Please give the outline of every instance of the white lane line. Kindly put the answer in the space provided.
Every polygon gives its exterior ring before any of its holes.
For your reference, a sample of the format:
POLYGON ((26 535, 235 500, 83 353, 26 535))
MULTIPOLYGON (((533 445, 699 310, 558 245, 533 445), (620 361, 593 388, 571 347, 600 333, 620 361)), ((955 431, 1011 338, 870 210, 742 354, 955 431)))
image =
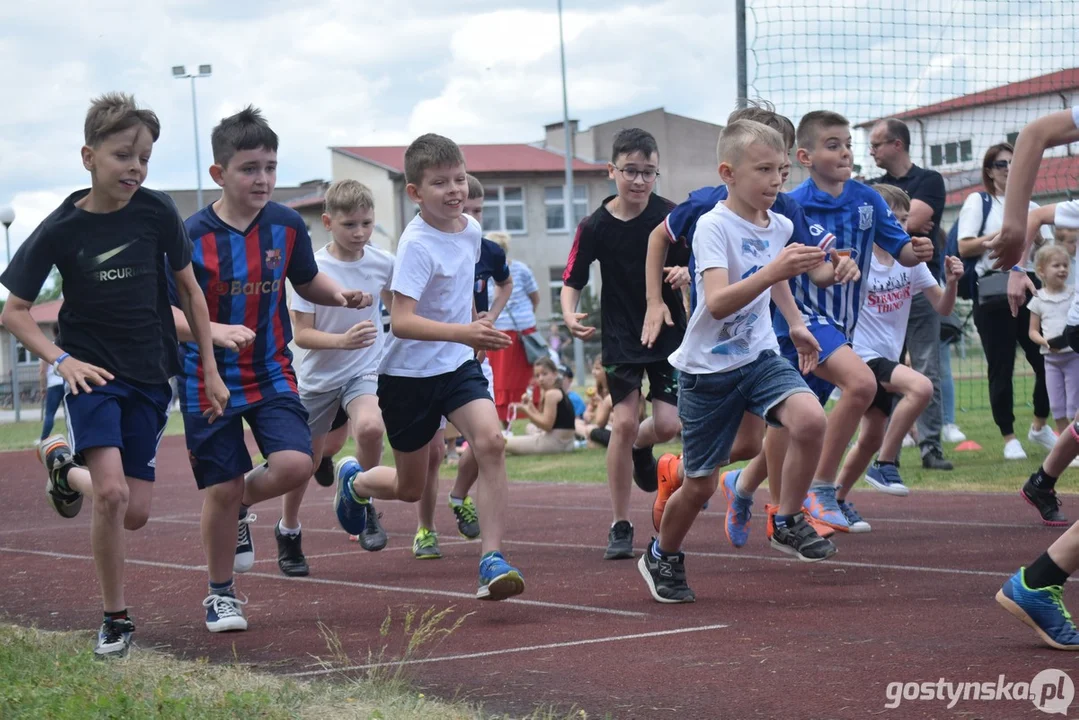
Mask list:
MULTIPOLYGON (((299 583, 339 586, 378 591, 418 595, 434 595, 465 600, 476 600, 475 594, 424 588, 417 588, 308 577, 287 577, 275 573, 249 572, 243 576, 299 583)), ((584 605, 514 598, 504 602, 561 610, 639 618, 650 617, 647 613, 584 605)), ((93 561, 92 556, 36 550, 31 550, 0 546, 0 552, 41 556, 62 559, 93 561)), ((201 566, 133 559, 126 559, 127 564, 167 569, 206 572, 205 566, 201 566)))
MULTIPOLYGON (((306 560, 315 560, 350 555, 359 556, 372 555, 372 552, 363 550, 358 544, 356 548, 351 550, 317 554, 305 554, 306 560)), ((444 542, 439 542, 441 547, 472 544, 479 541, 462 540, 452 540, 444 542)), ((412 551, 412 547, 407 545, 402 546, 388 547, 376 552, 383 554, 396 551, 412 551)), ((277 558, 266 558, 261 560, 257 560, 254 564, 269 563, 277 563, 277 558)))
MULTIPOLYGON (((1009 578, 1011 573, 1000 571, 992 571, 929 567, 925 566, 845 561, 831 559, 814 564, 818 567, 847 567, 886 570, 892 570, 993 577, 998 578, 1009 578)), ((806 565, 790 557, 778 554, 773 556, 739 553, 693 552, 688 553, 694 557, 699 557, 791 563, 801 566, 806 565)), ((559 549, 560 548, 570 548, 600 551, 605 550, 604 546, 582 544, 511 540, 504 540, 505 544, 559 549)), ((1071 578, 1068 582, 1079 582, 1079 578, 1071 578)))
POLYGON ((291 673, 285 675, 291 677, 308 677, 373 669, 384 667, 393 667, 482 658, 502 655, 596 644, 625 641, 724 629, 730 626, 725 624, 714 624, 702 626, 606 637, 500 649, 495 650, 392 662, 378 663, 291 673))

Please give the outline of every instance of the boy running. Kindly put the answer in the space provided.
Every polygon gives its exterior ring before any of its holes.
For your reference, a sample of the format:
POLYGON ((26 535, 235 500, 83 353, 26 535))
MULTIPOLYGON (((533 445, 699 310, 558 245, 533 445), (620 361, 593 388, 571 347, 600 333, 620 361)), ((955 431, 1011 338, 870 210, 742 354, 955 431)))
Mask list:
POLYGON ((85 495, 93 498, 91 544, 105 613, 94 651, 96 657, 120 657, 128 651, 134 627, 124 597, 125 531, 143 528, 150 514, 156 454, 173 396, 168 380, 178 372, 175 331, 165 276, 173 276, 182 309, 198 345, 191 350, 206 362, 199 394, 204 421, 209 424, 219 417, 230 396, 213 361, 209 316, 191 267, 191 245, 171 198, 142 187, 160 124, 153 111, 138 108, 130 95, 110 93, 93 100, 86 117, 82 161, 91 176, 91 189, 74 192, 25 240, 0 279, 10 292, 2 314, 3 323, 28 350, 54 366, 66 384, 65 410, 72 448, 61 436, 48 437, 39 446, 39 455, 48 470, 48 500, 63 518, 76 517, 85 495), (45 336, 29 312, 54 265, 63 279, 65 296, 56 344, 45 336))
POLYGON ((293 339, 284 290, 286 277, 298 295, 316 305, 362 308, 372 304, 372 296, 360 290, 346 290, 317 266, 304 222, 297 212, 269 200, 276 182, 278 138, 257 108, 249 107, 219 123, 210 136, 214 160, 209 175, 224 190, 220 199, 191 216, 185 224, 195 246, 193 261, 196 276, 207 301, 217 347, 215 355, 232 396, 221 420, 210 425, 203 416, 205 402, 201 396, 205 366, 195 352, 187 326, 178 322, 182 369, 180 395, 187 443, 197 487, 205 491, 201 525, 209 577, 209 592, 204 601, 206 628, 211 632, 246 630, 248 625, 234 587, 233 572, 249 572, 255 560, 249 525, 255 518, 248 511, 250 505, 284 495, 307 481, 312 472, 311 443, 307 412, 301 404, 288 343, 293 339), (244 439, 245 420, 266 462, 254 469, 244 439))
POLYGON ((510 337, 494 329, 489 319, 478 319, 473 305, 474 268, 480 257, 482 230, 478 222, 462 213, 468 192, 464 158, 457 144, 444 137, 428 133, 415 140, 405 152, 406 192, 421 209, 402 233, 393 280, 392 329, 379 369, 378 398, 397 468, 380 466, 364 470, 354 457, 338 461, 335 505, 339 522, 349 534, 361 534, 371 498, 420 502, 427 484, 432 443, 440 443, 439 428, 444 416, 461 431, 475 454, 479 470, 480 491, 477 504, 485 522, 477 597, 482 600, 502 600, 524 592, 523 574, 507 563, 500 551, 508 504, 502 427, 474 351, 507 348, 510 337))
MULTIPOLYGON (((646 313, 646 299, 642 286, 650 231, 665 218, 674 204, 652 192, 658 175, 659 152, 654 136, 640 129, 621 130, 613 140, 612 160, 608 165, 609 176, 615 183, 618 195, 605 199, 600 208, 580 223, 568 259, 561 296, 561 307, 566 328, 576 337, 589 339, 596 329, 580 324, 585 315, 576 311, 581 292, 588 281, 591 262, 599 260, 601 275, 602 356, 612 400, 611 433, 606 460, 613 515, 604 559, 633 559, 633 527, 629 520, 631 477, 647 492, 656 490, 656 465, 651 446, 670 440, 679 431, 676 373, 667 358, 680 344, 687 324, 680 287, 686 283, 684 273, 671 273, 671 281, 663 285, 662 298, 672 322, 660 328, 654 344, 645 347, 639 340, 646 313), (642 380, 647 372, 653 416, 640 423, 638 411, 642 380)), ((669 265, 685 265, 688 259, 684 245, 671 249, 669 265)))
MULTIPOLYGON (((899 473, 899 454, 903 439, 932 399, 933 387, 928 378, 900 362, 913 298, 921 292, 938 314, 949 315, 954 307, 958 282, 963 273, 962 261, 956 257, 945 257, 946 287, 943 291, 925 263, 906 269, 882 249, 874 245, 866 296, 853 339, 854 350, 877 378, 877 393, 861 424, 857 441, 846 457, 838 476, 836 500, 845 510, 849 533, 869 532, 871 528, 846 497, 863 472, 868 483, 880 491, 897 496, 905 496, 909 493, 899 473), (875 452, 878 458, 869 468, 869 462, 875 452)), ((901 226, 905 229, 911 201, 904 191, 892 185, 879 184, 872 186, 885 200, 901 226)))
MULTIPOLYGON (((314 466, 320 466, 328 433, 339 410, 345 410, 361 461, 374 467, 381 459, 384 429, 377 403, 377 369, 384 341, 378 303, 362 309, 317 306, 295 293, 290 302, 297 346, 306 350, 298 365, 299 397, 308 415, 314 466)), ((326 191, 322 223, 330 233, 331 241, 314 255, 319 270, 344 287, 355 288, 380 298, 388 306, 392 300, 389 289, 393 271, 394 256, 369 244, 375 223, 374 202, 370 189, 353 179, 334 182, 326 191)), ((303 554, 299 512, 307 482, 283 496, 283 515, 275 527, 279 569, 287 576, 307 576, 310 570, 303 554)), ((382 550, 388 540, 372 503, 368 505, 365 531, 358 537, 362 547, 369 551, 382 550)))
MULTIPOLYGON (((698 301, 681 345, 671 356, 671 364, 680 371, 678 407, 683 429, 685 481, 666 503, 659 530, 637 564, 654 600, 664 603, 692 602, 696 597, 686 582, 682 544, 695 519, 717 488, 720 468, 729 462, 731 448, 745 411, 788 429, 792 441, 784 470, 787 479, 771 544, 778 549, 808 562, 824 560, 836 552, 831 542, 818 536, 805 519, 800 507, 819 453, 819 438, 826 424, 823 411, 795 368, 777 353, 779 348, 769 313, 769 298, 791 292, 785 281, 821 264, 825 253, 816 247, 790 243, 792 222, 770 211, 781 186, 781 171, 787 148, 778 132, 755 121, 737 121, 724 128, 718 146, 719 172, 730 195, 697 222, 694 247, 698 301)), ((796 312, 790 309, 792 341, 797 343, 806 370, 816 363, 815 343, 796 312)), ((793 306, 780 301, 778 308, 793 306)))

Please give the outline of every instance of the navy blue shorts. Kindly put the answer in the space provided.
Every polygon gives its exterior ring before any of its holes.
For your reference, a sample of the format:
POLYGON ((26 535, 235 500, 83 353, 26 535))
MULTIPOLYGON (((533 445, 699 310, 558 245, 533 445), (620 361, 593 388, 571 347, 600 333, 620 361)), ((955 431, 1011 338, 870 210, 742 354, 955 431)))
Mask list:
POLYGON ((202 489, 230 481, 245 474, 254 468, 245 442, 243 422, 247 421, 262 456, 269 457, 272 453, 291 450, 312 455, 311 440, 307 413, 297 396, 290 393, 282 393, 253 404, 229 410, 211 424, 199 413, 184 413, 185 433, 192 467, 198 488, 202 489))
MULTIPOLYGON (((842 331, 828 323, 814 324, 808 326, 810 331, 818 342, 821 348, 819 355, 818 364, 823 364, 839 347, 851 344, 842 331)), ((812 373, 804 377, 805 383, 817 397, 822 406, 826 404, 836 386, 812 373)), ((778 336, 781 355, 793 364, 796 370, 799 366, 798 353, 788 335, 778 336)))
POLYGON ((116 378, 102 387, 94 387, 92 393, 66 394, 64 399, 69 441, 75 453, 80 454, 89 449, 103 447, 120 448, 125 476, 150 481, 155 480, 155 460, 157 449, 164 432, 173 395, 171 386, 167 383, 147 384, 116 378))
POLYGON ((389 443, 393 449, 402 452, 412 452, 421 449, 433 438, 440 428, 443 416, 447 417, 454 411, 475 400, 491 400, 487 383, 479 364, 474 360, 469 360, 452 372, 429 377, 417 378, 379 374, 377 392, 389 443))

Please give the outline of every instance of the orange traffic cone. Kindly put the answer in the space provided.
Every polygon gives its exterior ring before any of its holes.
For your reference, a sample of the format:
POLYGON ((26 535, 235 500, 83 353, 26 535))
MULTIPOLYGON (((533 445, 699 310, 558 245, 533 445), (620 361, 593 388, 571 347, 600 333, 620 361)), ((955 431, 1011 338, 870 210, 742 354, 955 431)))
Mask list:
POLYGON ((955 446, 955 451, 978 451, 984 449, 978 443, 972 440, 967 440, 955 446))

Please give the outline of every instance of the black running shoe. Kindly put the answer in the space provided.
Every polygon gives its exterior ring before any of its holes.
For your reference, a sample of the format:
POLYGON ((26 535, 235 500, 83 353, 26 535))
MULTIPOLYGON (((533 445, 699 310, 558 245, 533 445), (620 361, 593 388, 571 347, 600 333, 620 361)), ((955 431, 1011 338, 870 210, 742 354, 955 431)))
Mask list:
POLYGON ((302 532, 295 535, 285 534, 280 531, 280 522, 275 525, 274 534, 277 542, 278 552, 278 566, 283 574, 290 577, 309 576, 309 567, 302 550, 302 532))
POLYGON ((608 545, 604 555, 604 559, 632 559, 634 555, 633 546, 633 528, 630 522, 624 520, 616 522, 611 528, 608 537, 608 545))
POLYGON ((321 486, 326 487, 330 487, 334 485, 334 463, 333 458, 324 456, 314 474, 316 482, 321 486))
POLYGON ((375 509, 373 503, 366 504, 366 525, 364 530, 359 536, 359 541, 363 549, 367 551, 378 551, 382 549, 386 546, 388 538, 384 529, 379 521, 380 515, 375 509))
POLYGON ((638 487, 644 491, 649 493, 656 492, 658 485, 657 462, 653 454, 653 445, 644 447, 632 449, 633 471, 633 478, 638 487))
POLYGON ((83 502, 83 495, 67 486, 66 476, 69 469, 75 466, 73 452, 62 435, 53 435, 41 441, 38 447, 38 456, 48 472, 48 478, 46 488, 49 503, 60 516, 68 519, 76 517, 80 512, 83 502))
POLYGON ((1034 484, 1035 472, 1024 484, 1021 489, 1020 494, 1028 503, 1039 511, 1044 525, 1056 527, 1069 525, 1070 523, 1059 511, 1061 503, 1054 489, 1039 489, 1034 484))
POLYGON ((589 439, 593 442, 604 447, 608 447, 611 435, 611 431, 606 428, 597 428, 592 429, 589 434, 589 439))
POLYGON ((648 587, 653 598, 659 603, 686 603, 695 601, 695 595, 686 582, 684 560, 684 553, 664 555, 660 558, 654 557, 652 550, 655 543, 654 537, 637 563, 638 568, 648 587))
POLYGON ((116 658, 121 658, 127 655, 131 642, 131 636, 135 629, 134 623, 130 619, 104 620, 99 632, 94 652, 95 657, 99 659, 116 658))
POLYGON ((456 504, 450 503, 450 507, 454 514, 459 532, 459 534, 468 539, 474 539, 480 536, 481 531, 478 519, 478 514, 477 509, 471 497, 466 496, 461 504, 456 504))
MULTIPOLYGON (((805 562, 816 562, 827 559, 837 552, 837 548, 830 540, 820 537, 814 528, 806 521, 804 513, 797 513, 794 524, 789 526, 775 524, 770 542, 772 547, 786 554, 791 555, 805 562)), ((775 515, 770 517, 769 522, 774 522, 775 515)))

